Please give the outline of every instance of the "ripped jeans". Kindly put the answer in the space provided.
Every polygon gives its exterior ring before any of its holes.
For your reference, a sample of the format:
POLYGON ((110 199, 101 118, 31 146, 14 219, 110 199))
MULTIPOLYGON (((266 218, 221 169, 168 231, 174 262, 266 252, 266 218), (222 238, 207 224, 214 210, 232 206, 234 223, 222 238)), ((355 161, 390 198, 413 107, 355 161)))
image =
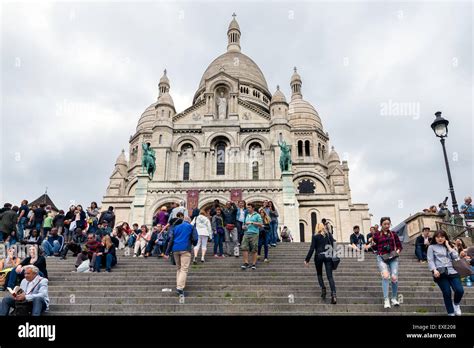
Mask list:
POLYGON ((384 299, 389 299, 389 286, 390 280, 392 287, 392 298, 397 300, 398 294, 398 277, 399 261, 399 257, 394 258, 386 263, 379 254, 377 256, 377 264, 380 272, 382 276, 382 283, 383 295, 384 299), (385 278, 383 275, 384 271, 388 273, 388 277, 385 278))

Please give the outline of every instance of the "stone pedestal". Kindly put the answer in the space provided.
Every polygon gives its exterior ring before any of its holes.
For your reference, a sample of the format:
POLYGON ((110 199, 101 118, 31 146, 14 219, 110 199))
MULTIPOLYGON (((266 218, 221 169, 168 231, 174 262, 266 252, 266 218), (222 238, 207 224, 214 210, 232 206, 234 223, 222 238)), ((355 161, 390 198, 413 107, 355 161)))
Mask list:
POLYGON ((140 226, 147 223, 145 215, 145 206, 147 195, 149 179, 149 174, 138 174, 137 177, 138 181, 136 185, 134 200, 133 200, 131 208, 130 221, 132 221, 140 226))
POLYGON ((289 171, 286 171, 281 174, 283 189, 283 214, 284 218, 283 225, 287 226, 290 229, 294 242, 300 242, 299 223, 299 205, 297 200, 293 182, 293 173, 289 171))

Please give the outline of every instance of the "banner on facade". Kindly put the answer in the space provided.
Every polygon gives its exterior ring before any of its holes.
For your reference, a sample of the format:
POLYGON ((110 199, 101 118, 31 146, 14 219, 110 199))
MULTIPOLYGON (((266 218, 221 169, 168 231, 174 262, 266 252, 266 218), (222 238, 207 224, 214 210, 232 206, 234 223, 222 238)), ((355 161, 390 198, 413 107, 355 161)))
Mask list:
POLYGON ((231 198, 230 196, 231 201, 237 203, 238 201, 242 200, 242 189, 231 189, 231 198))
POLYGON ((190 217, 192 214, 192 210, 196 208, 198 208, 199 196, 199 190, 188 190, 187 193, 187 207, 189 215, 190 217))

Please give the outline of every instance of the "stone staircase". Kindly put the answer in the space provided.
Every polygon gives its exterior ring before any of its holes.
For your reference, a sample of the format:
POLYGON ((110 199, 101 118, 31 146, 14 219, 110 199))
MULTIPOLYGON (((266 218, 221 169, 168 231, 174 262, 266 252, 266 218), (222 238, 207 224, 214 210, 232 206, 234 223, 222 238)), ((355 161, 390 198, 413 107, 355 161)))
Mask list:
MULTIPOLYGON (((414 246, 406 245, 400 260, 399 293, 403 302, 400 307, 387 310, 383 308, 381 282, 374 255, 366 252, 364 261, 347 258, 343 259, 334 274, 337 288, 338 304, 333 305, 321 299, 312 260, 309 268, 304 268, 303 261, 309 247, 309 243, 286 243, 270 249, 270 263, 259 262, 255 271, 239 269, 243 258, 228 257, 216 260, 211 254, 206 257, 206 263, 191 266, 186 289, 186 298, 180 299, 175 293, 175 267, 167 260, 154 257, 145 259, 122 255, 125 251, 120 251, 118 263, 111 273, 73 273, 74 258, 70 255, 66 261, 48 257, 47 262, 50 277, 49 290, 51 302, 49 315, 447 315, 439 288, 435 285, 426 264, 419 264, 414 257, 414 246), (162 289, 172 289, 168 293, 162 289)), ((465 315, 474 313, 474 289, 466 287, 461 309, 465 315)))

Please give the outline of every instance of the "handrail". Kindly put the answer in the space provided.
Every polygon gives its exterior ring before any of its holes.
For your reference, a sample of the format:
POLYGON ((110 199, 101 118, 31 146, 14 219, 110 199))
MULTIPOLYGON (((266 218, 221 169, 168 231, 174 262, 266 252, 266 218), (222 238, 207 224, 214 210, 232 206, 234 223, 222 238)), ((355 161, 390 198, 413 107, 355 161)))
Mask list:
POLYGON ((441 230, 443 230, 447 233, 450 234, 450 238, 455 239, 460 237, 467 232, 468 236, 470 236, 474 243, 473 227, 471 227, 467 225, 462 225, 450 223, 442 221, 436 221, 437 228, 441 230), (442 227, 444 226, 445 228, 442 227), (460 232, 458 231, 461 230, 460 232))

